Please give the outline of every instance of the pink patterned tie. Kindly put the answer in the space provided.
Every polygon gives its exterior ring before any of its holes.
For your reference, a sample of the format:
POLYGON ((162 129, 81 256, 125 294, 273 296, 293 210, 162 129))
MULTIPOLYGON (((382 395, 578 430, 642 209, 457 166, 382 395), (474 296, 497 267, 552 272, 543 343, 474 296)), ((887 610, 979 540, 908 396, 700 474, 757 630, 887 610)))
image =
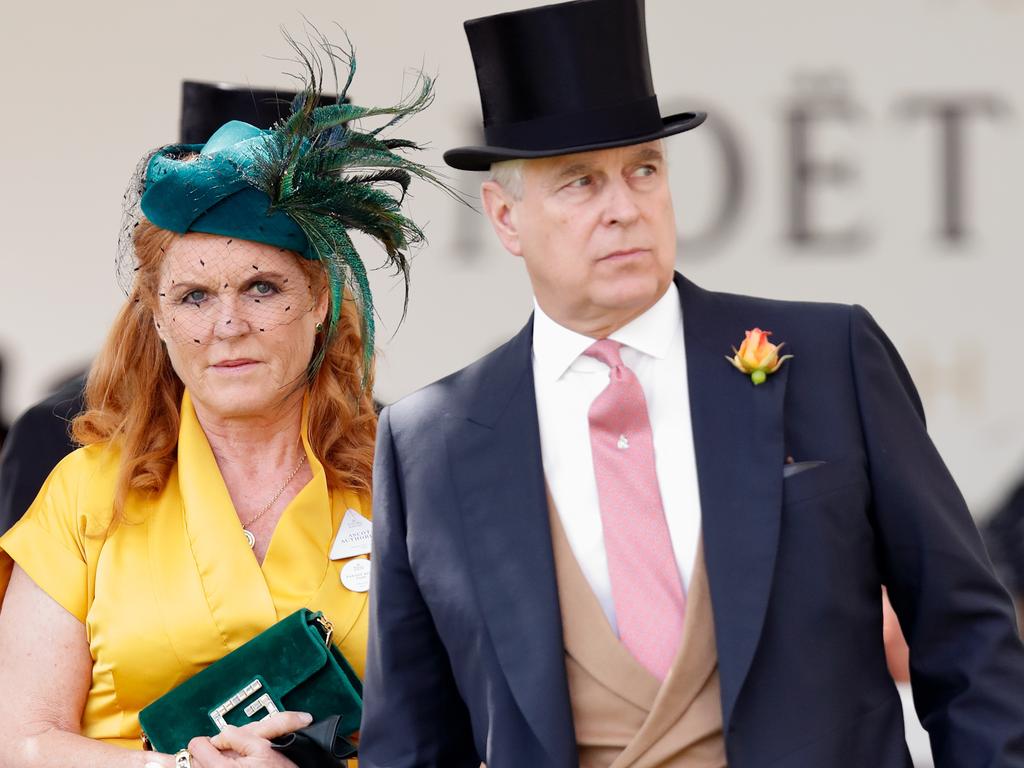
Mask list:
POLYGON ((610 383, 596 398, 589 409, 590 436, 613 599, 621 641, 642 665, 664 681, 680 648, 686 600, 669 534, 656 475, 654 449, 645 396, 638 378, 620 359, 620 343, 605 338, 594 343, 584 353, 610 366, 610 383))

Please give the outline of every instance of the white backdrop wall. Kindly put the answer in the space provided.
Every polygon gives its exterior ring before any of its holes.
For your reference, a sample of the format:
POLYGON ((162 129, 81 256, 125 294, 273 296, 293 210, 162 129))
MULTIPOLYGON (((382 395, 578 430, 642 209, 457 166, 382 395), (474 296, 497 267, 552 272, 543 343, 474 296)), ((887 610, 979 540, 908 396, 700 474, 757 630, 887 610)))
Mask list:
MULTIPOLYGON (((663 113, 695 107, 713 113, 706 127, 668 141, 681 236, 679 267, 704 287, 785 298, 856 302, 868 307, 902 350, 922 392, 932 433, 977 514, 984 515, 1024 470, 1024 357, 1019 352, 1022 269, 1021 201, 1024 197, 1024 78, 1024 0, 781 0, 768 4, 722 0, 648 0, 649 42, 663 113)), ((21 3, 5 8, 0 66, 6 77, 0 132, 0 219, 5 287, 0 305, 0 350, 7 362, 2 408, 8 419, 45 393, 52 380, 90 360, 123 298, 115 285, 112 266, 122 191, 136 161, 148 148, 177 140, 181 79, 200 79, 289 87, 279 24, 301 34, 303 14, 325 31, 336 21, 346 27, 358 49, 359 69, 351 94, 358 103, 391 103, 412 81, 407 69, 421 66, 439 76, 435 106, 406 125, 405 134, 432 143, 424 157, 436 165, 444 148, 477 140, 479 106, 461 20, 530 4, 521 0, 482 0, 267 3, 181 0, 177 2, 21 3)), ((483 219, 432 190, 420 189, 412 204, 431 241, 414 259, 411 311, 395 337, 402 292, 386 273, 373 276, 383 321, 378 397, 390 401, 473 359, 518 329, 531 309, 529 286, 522 265, 499 248, 483 219)), ((452 172, 457 186, 474 193, 479 177, 452 172)))

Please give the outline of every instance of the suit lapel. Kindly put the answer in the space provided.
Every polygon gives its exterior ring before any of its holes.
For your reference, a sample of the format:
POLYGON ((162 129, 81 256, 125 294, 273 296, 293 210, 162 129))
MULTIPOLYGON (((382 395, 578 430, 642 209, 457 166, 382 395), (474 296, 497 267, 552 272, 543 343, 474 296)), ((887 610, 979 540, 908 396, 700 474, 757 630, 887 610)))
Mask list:
POLYGON ((504 674, 519 707, 541 743, 553 755, 566 755, 574 746, 551 537, 545 493, 532 369, 532 319, 514 339, 481 362, 467 391, 466 414, 447 414, 445 430, 454 483, 463 519, 468 559, 473 571, 479 604, 504 674))
POLYGON ((779 540, 784 454, 783 405, 790 362, 757 387, 724 359, 745 332, 764 319, 750 316, 744 304, 724 295, 707 292, 676 275, 683 311, 690 407, 699 480, 704 548, 712 601, 720 670, 724 722, 727 729, 735 704, 751 664, 765 620, 779 540))

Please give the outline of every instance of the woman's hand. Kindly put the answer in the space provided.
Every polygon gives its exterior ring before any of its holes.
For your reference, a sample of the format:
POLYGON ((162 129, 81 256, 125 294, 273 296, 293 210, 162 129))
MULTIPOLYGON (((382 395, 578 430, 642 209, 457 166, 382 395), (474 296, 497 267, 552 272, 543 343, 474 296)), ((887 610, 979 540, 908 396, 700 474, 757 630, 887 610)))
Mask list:
POLYGON ((312 722, 312 717, 306 713, 290 712, 280 712, 260 721, 241 727, 227 726, 222 732, 211 738, 199 736, 190 742, 188 748, 193 757, 193 768, 295 768, 295 764, 272 749, 270 739, 285 735, 307 726, 312 722))

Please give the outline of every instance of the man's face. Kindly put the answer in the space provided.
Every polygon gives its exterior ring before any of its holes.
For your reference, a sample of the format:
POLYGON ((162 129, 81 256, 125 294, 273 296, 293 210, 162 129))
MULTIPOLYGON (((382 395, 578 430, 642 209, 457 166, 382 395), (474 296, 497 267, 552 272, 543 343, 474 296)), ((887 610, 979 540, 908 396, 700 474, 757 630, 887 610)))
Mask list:
POLYGON ((591 336, 606 335, 651 307, 664 293, 672 279, 676 252, 675 220, 662 144, 658 141, 631 146, 532 160, 524 163, 522 197, 516 201, 492 181, 484 183, 484 204, 507 250, 524 258, 536 297, 546 313, 561 324, 591 336), (503 195, 506 206, 495 205, 495 194, 503 195))

